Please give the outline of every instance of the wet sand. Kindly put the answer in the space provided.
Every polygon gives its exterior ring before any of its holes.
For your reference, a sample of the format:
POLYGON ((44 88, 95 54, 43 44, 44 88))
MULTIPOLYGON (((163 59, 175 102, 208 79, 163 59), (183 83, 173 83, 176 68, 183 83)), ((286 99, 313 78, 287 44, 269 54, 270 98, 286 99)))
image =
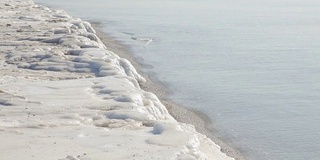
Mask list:
POLYGON ((96 31, 98 36, 106 46, 108 50, 112 51, 121 57, 128 59, 136 69, 140 75, 141 75, 148 81, 140 85, 142 89, 153 93, 157 95, 160 100, 166 107, 171 115, 178 121, 184 123, 191 124, 195 127, 198 132, 205 135, 221 147, 222 152, 223 152, 237 160, 244 160, 245 156, 239 151, 231 147, 220 139, 216 137, 214 133, 214 129, 212 126, 212 122, 208 116, 203 113, 199 111, 190 109, 184 106, 175 103, 170 100, 169 97, 172 92, 169 88, 159 81, 152 75, 147 74, 142 71, 145 65, 141 57, 134 57, 130 48, 130 47, 125 45, 113 37, 102 31, 102 24, 99 22, 89 21, 93 27, 96 31))

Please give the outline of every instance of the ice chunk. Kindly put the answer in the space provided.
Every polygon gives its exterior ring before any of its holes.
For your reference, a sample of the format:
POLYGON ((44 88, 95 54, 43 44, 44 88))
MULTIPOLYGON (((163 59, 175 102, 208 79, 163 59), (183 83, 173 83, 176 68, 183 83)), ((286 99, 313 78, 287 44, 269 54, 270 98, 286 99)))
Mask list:
POLYGON ((130 119, 138 121, 146 121, 155 120, 155 119, 152 115, 145 113, 141 113, 137 111, 133 110, 119 110, 117 111, 110 111, 106 113, 107 118, 112 119, 121 119, 123 120, 130 119))
POLYGON ((155 134, 161 134, 166 131, 174 130, 178 131, 182 131, 183 130, 179 127, 181 126, 165 123, 156 123, 153 127, 152 133, 155 134))
POLYGON ((53 29, 53 33, 56 34, 70 34, 71 32, 70 28, 68 27, 64 28, 57 28, 53 29))
POLYGON ((142 76, 138 74, 134 67, 132 66, 131 62, 130 62, 126 59, 122 58, 118 61, 120 61, 120 64, 121 66, 124 70, 127 75, 135 78, 139 83, 143 83, 147 81, 142 77, 142 76))

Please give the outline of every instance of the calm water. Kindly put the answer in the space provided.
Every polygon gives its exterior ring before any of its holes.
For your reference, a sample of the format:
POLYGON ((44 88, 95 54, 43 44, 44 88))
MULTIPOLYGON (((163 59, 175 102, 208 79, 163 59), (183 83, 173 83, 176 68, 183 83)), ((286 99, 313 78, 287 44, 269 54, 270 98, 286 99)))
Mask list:
POLYGON ((50 2, 43 0, 35 0, 42 3, 67 10, 72 16, 80 17, 86 20, 92 20, 101 21, 105 26, 105 31, 133 47, 135 56, 144 58, 144 62, 153 66, 145 69, 146 72, 153 73, 173 90, 172 99, 186 106, 192 107, 206 113, 212 120, 218 136, 245 154, 251 160, 291 160, 320 159, 320 12, 320 0, 314 0, 214 0, 90 0, 57 0, 50 2), (146 43, 149 38, 152 42, 146 43))

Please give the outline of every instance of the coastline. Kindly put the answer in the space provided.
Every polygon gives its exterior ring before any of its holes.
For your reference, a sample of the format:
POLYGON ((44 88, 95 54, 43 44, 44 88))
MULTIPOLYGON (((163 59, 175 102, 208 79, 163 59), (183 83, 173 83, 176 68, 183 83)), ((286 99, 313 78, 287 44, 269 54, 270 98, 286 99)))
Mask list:
MULTIPOLYGON (((107 49, 89 23, 78 18, 71 17, 64 10, 51 10, 47 7, 35 4, 31 1, 13 1, 0 2, 4 11, 1 28, 3 32, 1 47, 1 67, 0 88, 1 99, 0 142, 5 145, 0 147, 2 154, 0 159, 44 159, 48 157, 61 160, 100 159, 107 157, 113 159, 218 159, 223 160, 234 159, 222 153, 220 147, 205 136, 196 131, 192 125, 177 122, 154 94, 150 92, 146 92, 143 88, 153 91, 148 85, 140 87, 145 81, 128 60, 120 57, 113 52, 107 49)), ((173 110, 174 107, 169 105, 168 109, 173 110)), ((161 95, 160 98, 166 97, 161 95)))
POLYGON ((239 151, 231 147, 223 141, 214 135, 214 129, 212 126, 212 122, 209 117, 205 114, 199 111, 191 109, 181 105, 174 102, 168 98, 172 91, 165 85, 159 81, 154 77, 142 71, 143 67, 143 61, 137 59, 130 50, 130 46, 125 45, 120 41, 116 40, 116 38, 111 36, 107 33, 103 31, 101 22, 93 21, 89 21, 94 29, 95 28, 97 35, 106 46, 107 48, 115 53, 121 57, 128 59, 136 69, 139 74, 146 79, 145 83, 140 84, 142 89, 146 91, 154 93, 160 100, 163 105, 167 108, 171 116, 172 116, 179 122, 193 125, 198 132, 204 134, 214 142, 221 147, 221 151, 232 157, 236 160, 245 160, 244 155, 239 151))

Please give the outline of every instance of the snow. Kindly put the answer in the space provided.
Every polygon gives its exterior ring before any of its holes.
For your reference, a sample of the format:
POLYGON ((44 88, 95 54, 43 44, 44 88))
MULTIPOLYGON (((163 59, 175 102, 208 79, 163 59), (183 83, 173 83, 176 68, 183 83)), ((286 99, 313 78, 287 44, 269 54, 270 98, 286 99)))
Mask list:
POLYGON ((0 140, 0 159, 12 160, 17 159, 62 159, 66 160, 113 159, 219 159, 223 160, 232 159, 221 152, 219 147, 205 136, 195 131, 192 125, 177 122, 168 112, 165 107, 154 94, 141 89, 140 84, 145 82, 144 78, 139 74, 128 60, 121 58, 110 50, 102 43, 89 23, 70 16, 63 10, 52 10, 28 0, 18 1, 5 1, 1 0, 0 7, 1 12, 0 27, 2 31, 0 38, 0 140))

